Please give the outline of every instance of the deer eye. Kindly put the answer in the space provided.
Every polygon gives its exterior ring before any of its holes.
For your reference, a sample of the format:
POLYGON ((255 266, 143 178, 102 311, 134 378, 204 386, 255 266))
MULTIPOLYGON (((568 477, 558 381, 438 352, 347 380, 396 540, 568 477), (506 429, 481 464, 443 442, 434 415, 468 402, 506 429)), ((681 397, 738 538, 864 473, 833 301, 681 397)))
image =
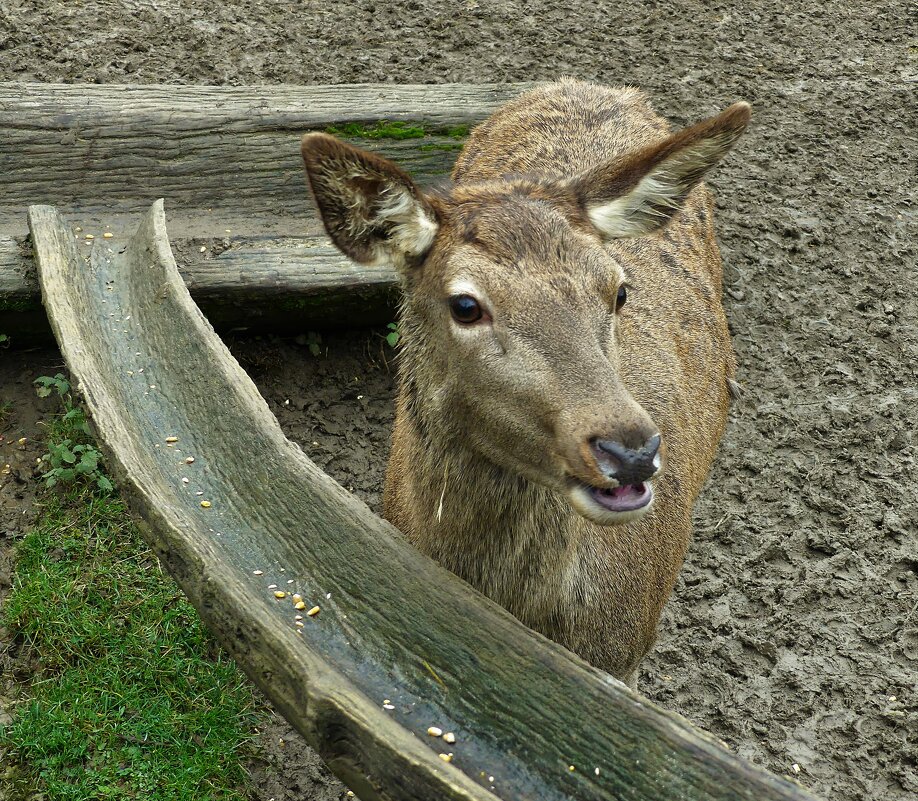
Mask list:
POLYGON ((619 287, 616 297, 615 306, 615 312, 620 310, 626 302, 627 298, 627 290, 624 284, 619 287))
POLYGON ((470 324, 479 321, 483 316, 483 311, 478 301, 470 295, 463 294, 450 297, 448 301, 453 319, 462 324, 470 324))

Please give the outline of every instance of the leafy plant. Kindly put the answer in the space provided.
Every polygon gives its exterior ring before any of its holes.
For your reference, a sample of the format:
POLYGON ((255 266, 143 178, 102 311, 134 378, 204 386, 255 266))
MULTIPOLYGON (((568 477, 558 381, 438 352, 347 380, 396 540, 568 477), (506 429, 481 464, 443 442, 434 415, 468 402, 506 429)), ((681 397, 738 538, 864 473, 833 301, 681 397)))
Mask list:
POLYGON ((38 385, 36 391, 39 397, 49 397, 55 390, 61 398, 69 394, 71 387, 69 382, 62 373, 58 373, 54 377, 44 376, 37 378, 34 383, 38 385))
POLYGON ((387 326, 388 332, 385 336, 385 338, 390 347, 395 348, 400 340, 401 336, 397 322, 390 322, 387 326))
POLYGON ((113 491, 113 483, 99 470, 99 464, 102 458, 101 452, 90 444, 74 444, 70 438, 57 442, 48 442, 49 451, 41 458, 48 466, 43 475, 47 486, 52 487, 59 483, 69 483, 80 477, 84 477, 95 484, 103 492, 113 491))
POLYGON ((0 347, 8 347, 11 341, 9 336, 5 334, 0 334, 0 347))
POLYGON ((37 394, 41 397, 47 397, 56 392, 63 402, 65 411, 50 427, 47 453, 42 456, 43 477, 48 487, 52 487, 60 483, 69 484, 81 479, 93 484, 101 491, 107 493, 114 489, 112 482, 101 470, 102 453, 93 445, 91 432, 83 410, 74 404, 70 391, 71 385, 63 374, 59 373, 52 377, 43 376, 35 380, 37 394))
POLYGON ((314 357, 318 357, 321 352, 321 348, 322 340, 321 335, 316 332, 307 332, 304 338, 303 344, 305 344, 310 352, 314 357))

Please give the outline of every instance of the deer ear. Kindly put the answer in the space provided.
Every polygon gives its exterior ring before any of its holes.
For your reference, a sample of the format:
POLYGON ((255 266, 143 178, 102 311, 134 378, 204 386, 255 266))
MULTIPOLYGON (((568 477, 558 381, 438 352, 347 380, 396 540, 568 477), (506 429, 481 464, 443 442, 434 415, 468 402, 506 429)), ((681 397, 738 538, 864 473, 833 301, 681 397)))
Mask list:
POLYGON ((705 173, 725 155, 744 131, 750 118, 750 106, 741 102, 731 106, 718 116, 708 119, 669 137, 661 142, 640 150, 618 161, 599 166, 573 179, 572 186, 593 225, 607 238, 643 236, 664 226, 681 207, 690 191, 699 183, 705 173))
POLYGON ((400 268, 421 258, 431 247, 439 227, 434 209, 407 174, 390 161, 345 143, 325 133, 310 133, 303 138, 301 148, 309 182, 327 232, 339 249, 353 260, 363 264, 388 263, 400 268))

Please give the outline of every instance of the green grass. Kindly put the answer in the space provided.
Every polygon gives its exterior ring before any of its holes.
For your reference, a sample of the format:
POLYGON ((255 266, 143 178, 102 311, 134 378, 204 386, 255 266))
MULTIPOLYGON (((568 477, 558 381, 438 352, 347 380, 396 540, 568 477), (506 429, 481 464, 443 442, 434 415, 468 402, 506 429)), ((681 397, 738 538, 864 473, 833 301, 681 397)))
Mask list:
POLYGON ((63 497, 48 492, 41 521, 19 546, 16 581, 3 611, 4 624, 37 655, 43 670, 31 685, 32 700, 17 709, 13 722, 0 732, 0 742, 19 764, 19 781, 43 790, 53 800, 140 799, 167 801, 240 798, 236 790, 245 780, 239 752, 254 727, 253 696, 240 671, 209 639, 196 613, 172 582, 162 575, 156 558, 142 543, 121 502, 83 487, 63 497))
MULTIPOLYGON (((104 799, 143 799, 151 801, 189 801, 242 799, 245 776, 242 752, 257 720, 253 692, 236 665, 217 648, 177 586, 162 574, 156 557, 144 544, 120 499, 79 477, 62 492, 44 491, 42 517, 18 547, 16 575, 2 613, 2 622, 32 653, 42 668, 29 687, 30 699, 16 708, 12 722, 0 731, 0 744, 15 767, 0 783, 0 797, 25 798, 40 790, 48 801, 100 801, 104 799)), ((49 443, 64 436, 78 437, 73 420, 62 415, 49 425, 49 443)))

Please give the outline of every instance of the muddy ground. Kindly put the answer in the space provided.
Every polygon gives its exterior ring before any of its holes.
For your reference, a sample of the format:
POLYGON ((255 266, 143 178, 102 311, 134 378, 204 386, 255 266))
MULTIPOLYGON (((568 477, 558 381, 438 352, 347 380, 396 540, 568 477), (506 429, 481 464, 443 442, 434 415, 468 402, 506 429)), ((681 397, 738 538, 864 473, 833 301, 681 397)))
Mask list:
MULTIPOLYGON (((0 2, 0 80, 243 84, 278 83, 505 81, 550 79, 564 74, 645 88, 660 111, 681 125, 743 97, 756 109, 752 132, 714 177, 726 274, 726 302, 746 397, 734 412, 717 464, 696 513, 696 540, 639 682, 641 691, 725 739, 743 756, 797 779, 828 799, 903 801, 918 796, 918 496, 915 471, 918 382, 918 281, 916 274, 916 122, 918 118, 918 13, 914 4, 835 1, 788 4, 751 0, 740 11, 725 3, 526 2, 391 3, 345 0, 328 5, 204 0, 128 0, 88 3, 0 2)), ((237 342, 233 348, 273 405, 284 427, 335 477, 377 508, 391 415, 390 355, 374 333, 330 336, 328 352, 317 359, 294 342, 237 342)), ((0 463, 23 463, 2 481, 2 533, 16 537, 30 504, 29 447, 15 445, 43 413, 28 387, 32 377, 48 373, 58 354, 43 350, 19 355, 4 354, 0 402, 11 400, 14 412, 0 448, 0 463)), ((265 732, 253 771, 259 801, 337 798, 339 793, 279 723, 265 732)))

